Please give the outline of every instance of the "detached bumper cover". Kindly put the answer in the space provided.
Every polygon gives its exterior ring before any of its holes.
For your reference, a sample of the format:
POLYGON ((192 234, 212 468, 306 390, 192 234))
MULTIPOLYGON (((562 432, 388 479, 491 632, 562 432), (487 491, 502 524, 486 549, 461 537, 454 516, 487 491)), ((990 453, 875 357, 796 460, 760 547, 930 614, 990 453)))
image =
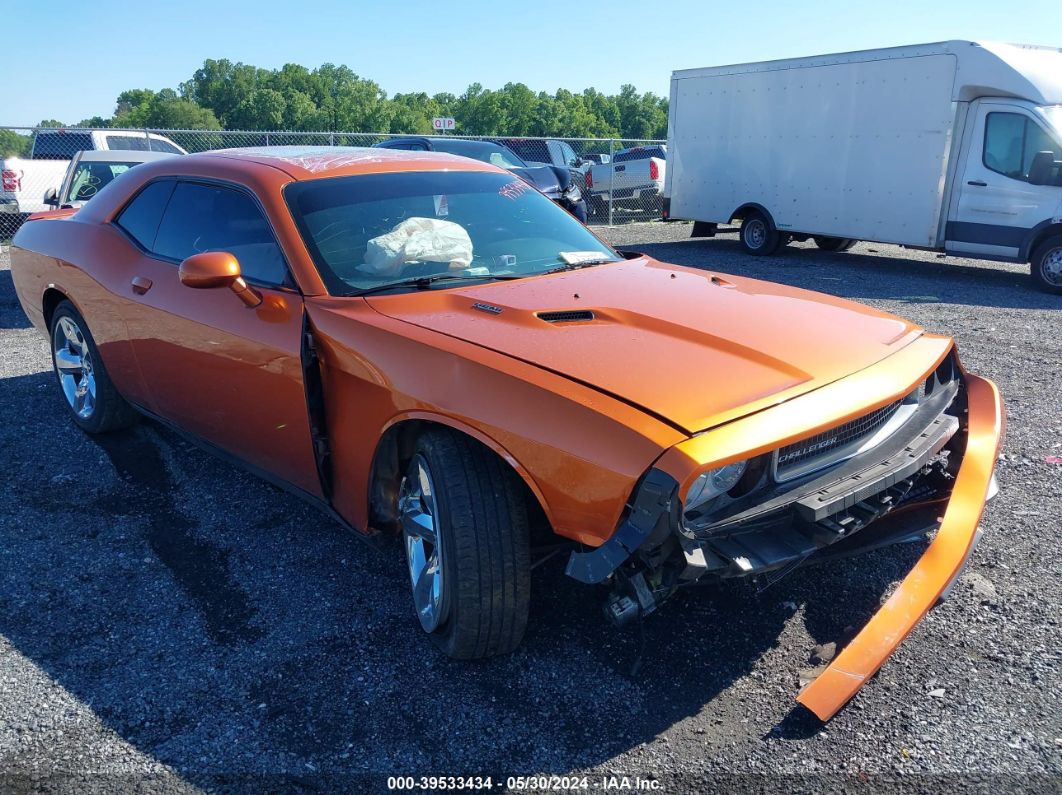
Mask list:
POLYGON ((992 478, 1005 423, 1002 402, 997 389, 992 382, 968 373, 964 377, 967 391, 968 433, 966 450, 937 535, 922 557, 884 605, 823 673, 800 693, 797 700, 824 721, 834 716, 875 673, 960 574, 976 542, 979 522, 992 485, 992 478))

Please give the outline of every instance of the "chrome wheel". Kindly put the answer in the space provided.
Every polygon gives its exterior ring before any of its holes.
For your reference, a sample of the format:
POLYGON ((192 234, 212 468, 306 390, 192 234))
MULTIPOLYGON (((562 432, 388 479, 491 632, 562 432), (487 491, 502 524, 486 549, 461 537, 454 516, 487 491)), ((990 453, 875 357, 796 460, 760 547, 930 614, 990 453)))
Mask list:
POLYGON ((55 369, 63 392, 69 405, 76 415, 82 419, 90 418, 96 406, 96 382, 93 372, 93 365, 86 337, 78 325, 72 318, 64 316, 59 318, 53 331, 53 352, 55 369))
POLYGON ((415 608, 422 627, 426 632, 433 632, 444 621, 446 608, 444 582, 443 551, 434 486, 428 464, 422 455, 416 454, 401 485, 399 495, 399 511, 415 608))
POLYGON ((742 232, 747 246, 751 249, 758 249, 763 247, 766 241, 767 233, 766 224, 758 218, 753 218, 743 223, 742 232))
POLYGON ((1062 287, 1062 248, 1057 248, 1047 253, 1042 260, 1040 267, 1043 278, 1048 284, 1058 287, 1062 287))

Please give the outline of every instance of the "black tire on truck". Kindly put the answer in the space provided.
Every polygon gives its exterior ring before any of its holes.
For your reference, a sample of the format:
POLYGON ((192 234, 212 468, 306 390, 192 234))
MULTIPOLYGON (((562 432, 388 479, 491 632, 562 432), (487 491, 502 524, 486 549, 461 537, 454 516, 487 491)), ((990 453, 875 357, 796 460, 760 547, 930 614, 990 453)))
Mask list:
POLYGON ((825 251, 836 252, 842 252, 847 251, 853 247, 858 241, 855 239, 851 239, 822 236, 815 236, 813 239, 818 248, 825 251))
POLYGON ((1056 235, 1045 240, 1038 245, 1034 251, 1030 260, 1031 276, 1036 287, 1045 292, 1055 294, 1062 294, 1062 235, 1056 235))
POLYGON ((740 230, 739 242, 746 253, 756 256, 768 256, 775 253, 788 242, 788 236, 778 232, 765 214, 757 210, 753 210, 743 219, 740 230))
POLYGON ((399 491, 399 514, 415 610, 422 627, 440 649, 453 658, 472 659, 508 653, 520 644, 526 627, 530 600, 530 557, 528 512, 522 485, 513 471, 494 452, 467 436, 445 428, 428 431, 418 438, 399 491))

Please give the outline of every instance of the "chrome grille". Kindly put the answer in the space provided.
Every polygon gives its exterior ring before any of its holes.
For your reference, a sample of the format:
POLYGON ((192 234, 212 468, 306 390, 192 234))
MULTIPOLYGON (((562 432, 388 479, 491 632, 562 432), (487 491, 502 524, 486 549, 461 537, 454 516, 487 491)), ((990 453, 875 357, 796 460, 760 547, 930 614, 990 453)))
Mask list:
POLYGON ((784 479, 795 470, 804 469, 810 464, 819 459, 828 459, 834 451, 860 441, 870 436, 885 426, 903 404, 900 400, 858 418, 824 432, 779 449, 777 456, 776 471, 779 479, 784 479))

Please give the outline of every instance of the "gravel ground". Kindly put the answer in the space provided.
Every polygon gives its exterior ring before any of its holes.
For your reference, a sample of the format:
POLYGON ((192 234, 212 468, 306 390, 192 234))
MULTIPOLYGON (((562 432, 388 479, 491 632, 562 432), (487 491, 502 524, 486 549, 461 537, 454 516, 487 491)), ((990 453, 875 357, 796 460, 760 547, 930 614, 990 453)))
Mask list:
POLYGON ((813 666, 814 647, 839 641, 865 621, 923 550, 913 544, 794 573, 764 593, 701 590, 682 593, 644 625, 644 634, 608 628, 593 593, 564 578, 560 560, 536 568, 531 622, 525 644, 512 656, 473 664, 448 661, 421 638, 410 608, 398 544, 375 551, 296 499, 209 456, 152 422, 112 439, 89 439, 68 421, 50 372, 47 348, 17 307, 5 255, 0 262, 0 454, 6 470, 6 496, 0 500, 0 789, 194 791, 385 789, 385 774, 496 776, 584 773, 595 790, 611 775, 655 779, 669 793, 702 789, 1058 791, 1062 786, 1062 724, 1059 628, 1062 591, 1062 468, 1044 459, 1062 453, 1062 299, 1034 292, 1023 269, 864 244, 843 255, 792 244, 781 257, 754 260, 741 254, 733 234, 691 242, 688 225, 652 223, 605 230, 612 241, 682 264, 775 280, 860 300, 958 337, 965 365, 999 383, 1009 408, 1008 436, 998 473, 1002 491, 985 513, 983 538, 951 599, 930 615, 854 701, 824 728, 791 707, 802 673, 813 666), (781 785, 765 777, 788 773, 781 785))

